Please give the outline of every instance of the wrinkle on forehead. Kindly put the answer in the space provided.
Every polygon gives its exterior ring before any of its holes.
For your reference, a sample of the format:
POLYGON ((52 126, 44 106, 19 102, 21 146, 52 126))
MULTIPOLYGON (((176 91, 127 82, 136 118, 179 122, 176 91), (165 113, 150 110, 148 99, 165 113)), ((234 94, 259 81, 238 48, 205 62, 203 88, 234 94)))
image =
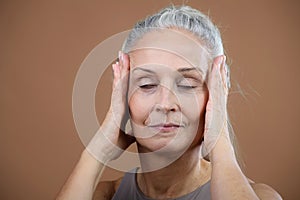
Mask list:
POLYGON ((148 49, 160 50, 172 53, 182 58, 192 65, 192 66, 197 68, 205 74, 206 74, 209 67, 210 59, 210 55, 207 49, 197 40, 191 34, 186 31, 171 29, 155 29, 146 34, 140 39, 136 43, 129 53, 139 50, 148 49))

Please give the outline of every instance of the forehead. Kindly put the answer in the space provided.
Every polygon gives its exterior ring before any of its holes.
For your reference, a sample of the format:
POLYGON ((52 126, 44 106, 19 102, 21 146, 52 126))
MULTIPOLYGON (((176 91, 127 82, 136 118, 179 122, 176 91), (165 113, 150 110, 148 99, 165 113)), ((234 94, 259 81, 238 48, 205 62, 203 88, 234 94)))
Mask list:
POLYGON ((152 68, 153 70, 158 69, 165 69, 170 68, 174 70, 177 70, 184 67, 192 67, 192 66, 189 62, 177 55, 171 52, 166 51, 158 49, 143 49, 135 51, 130 55, 131 69, 134 69, 138 67, 147 68, 152 68))
POLYGON ((181 30, 167 29, 160 29, 151 31, 146 34, 140 39, 136 43, 129 53, 130 55, 130 59, 132 62, 132 67, 149 63, 157 63, 165 65, 178 66, 187 66, 187 65, 198 68, 202 71, 206 72, 208 68, 209 59, 209 55, 207 51, 201 43, 201 42, 196 39, 196 37, 189 33, 185 32, 181 30))

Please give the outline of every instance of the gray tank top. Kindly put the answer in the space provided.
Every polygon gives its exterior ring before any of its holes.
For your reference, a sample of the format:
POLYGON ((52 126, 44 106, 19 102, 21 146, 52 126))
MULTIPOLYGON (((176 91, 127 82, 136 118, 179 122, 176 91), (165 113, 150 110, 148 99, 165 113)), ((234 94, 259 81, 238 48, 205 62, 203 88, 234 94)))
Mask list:
MULTIPOLYGON (((136 172, 138 168, 136 168, 126 173, 122 180, 120 185, 113 197, 112 200, 154 200, 150 198, 145 196, 139 188, 136 181, 136 172)), ((208 182, 198 188, 192 192, 182 196, 174 199, 175 200, 209 200, 211 199, 210 190, 210 181, 208 181, 208 182)))

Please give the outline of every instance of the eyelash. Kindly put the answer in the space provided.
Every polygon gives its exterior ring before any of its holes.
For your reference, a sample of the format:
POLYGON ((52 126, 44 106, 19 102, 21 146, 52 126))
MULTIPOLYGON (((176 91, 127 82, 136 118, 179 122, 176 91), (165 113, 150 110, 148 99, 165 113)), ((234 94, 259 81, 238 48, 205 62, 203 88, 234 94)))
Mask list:
POLYGON ((157 84, 146 84, 139 86, 141 89, 151 89, 157 86, 157 84))
MULTIPOLYGON (((153 88, 158 86, 158 84, 147 84, 139 86, 142 90, 143 89, 148 90, 153 89, 153 88)), ((193 89, 197 87, 198 86, 186 85, 178 85, 179 88, 188 89, 193 89)))
POLYGON ((197 87, 198 86, 186 85, 177 85, 181 88, 188 89, 193 89, 197 87))

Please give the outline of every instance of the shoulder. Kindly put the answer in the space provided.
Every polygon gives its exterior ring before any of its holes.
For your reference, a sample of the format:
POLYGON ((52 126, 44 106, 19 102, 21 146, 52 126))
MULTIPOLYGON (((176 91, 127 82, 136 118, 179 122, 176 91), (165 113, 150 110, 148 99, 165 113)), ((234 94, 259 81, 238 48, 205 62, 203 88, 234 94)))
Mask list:
POLYGON ((282 200, 282 198, 278 192, 268 185, 263 183, 254 183, 253 181, 249 180, 250 184, 255 192, 259 198, 259 199, 266 200, 282 200))
POLYGON ((123 178, 124 177, 122 177, 118 179, 113 181, 103 181, 99 182, 96 188, 93 196, 93 200, 108 200, 112 199, 113 196, 116 192, 123 178))

